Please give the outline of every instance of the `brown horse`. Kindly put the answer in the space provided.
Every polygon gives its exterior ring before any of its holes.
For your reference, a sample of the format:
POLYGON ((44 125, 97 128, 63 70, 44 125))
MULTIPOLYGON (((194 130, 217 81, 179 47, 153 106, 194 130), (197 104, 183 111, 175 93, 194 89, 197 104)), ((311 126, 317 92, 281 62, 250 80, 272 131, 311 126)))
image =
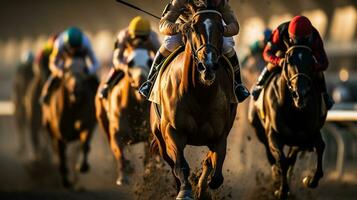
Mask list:
POLYGON ((59 88, 55 91, 51 97, 49 105, 43 105, 43 118, 45 126, 50 134, 56 147, 55 151, 59 157, 59 168, 61 175, 63 186, 70 187, 71 183, 68 178, 68 173, 66 157, 66 145, 70 142, 80 140, 82 146, 83 158, 78 168, 80 172, 87 172, 89 169, 88 159, 89 145, 93 130, 96 124, 94 99, 98 84, 97 78, 93 76, 89 76, 84 73, 86 66, 85 59, 72 59, 66 64, 64 76, 62 78, 59 88))
POLYGON ((26 140, 26 130, 28 123, 27 118, 27 114, 25 97, 26 91, 27 91, 29 87, 29 83, 30 83, 34 76, 33 69, 33 64, 31 63, 29 64, 22 64, 17 67, 17 69, 14 81, 13 90, 13 101, 15 110, 14 112, 14 116, 18 135, 19 143, 19 153, 25 153, 27 149, 26 150, 27 145, 26 140))
POLYGON ((314 70, 315 62, 311 49, 305 46, 294 46, 287 51, 285 58, 286 62, 283 68, 281 74, 276 74, 272 79, 266 88, 263 98, 263 108, 266 115, 261 115, 262 111, 251 102, 250 120, 256 131, 258 139, 263 143, 266 149, 268 160, 272 167, 273 178, 279 178, 280 185, 279 189, 275 191, 275 195, 280 199, 286 199, 289 192, 288 178, 291 174, 299 151, 306 150, 315 150, 317 154, 317 169, 313 176, 308 176, 303 179, 303 183, 310 188, 315 188, 323 175, 322 164, 322 160, 325 144, 322 138, 320 130, 326 119, 326 113, 322 112, 322 102, 319 90, 313 80, 316 75, 314 70), (290 147, 289 154, 285 156, 283 149, 285 145, 290 147))
POLYGON ((40 98, 42 89, 46 81, 50 74, 50 69, 49 71, 48 65, 49 59, 42 59, 42 62, 34 64, 33 69, 34 73, 34 77, 29 84, 25 100, 26 104, 26 108, 27 120, 30 132, 31 139, 31 143, 33 147, 36 159, 39 159, 41 155, 41 151, 44 144, 41 144, 41 131, 43 127, 42 120, 42 112, 41 105, 39 99, 40 98))
POLYGON ((143 82, 147 80, 150 65, 152 61, 148 50, 140 47, 140 46, 130 48, 126 50, 128 64, 121 67, 125 74, 121 81, 116 85, 114 87, 108 96, 108 100, 100 99, 98 95, 96 97, 96 112, 99 123, 105 132, 114 155, 117 161, 118 171, 117 185, 128 183, 127 174, 133 171, 129 161, 124 154, 124 149, 127 144, 134 144, 142 142, 146 142, 144 164, 147 159, 148 154, 150 129, 149 120, 149 102, 139 94, 138 89, 143 82))
POLYGON ((212 9, 198 10, 192 7, 193 16, 192 21, 192 30, 186 33, 187 41, 185 51, 176 57, 162 74, 161 79, 158 92, 161 99, 159 105, 151 104, 151 121, 152 131, 155 137, 152 147, 158 147, 160 154, 170 166, 177 184, 177 199, 193 199, 191 185, 189 181, 190 169, 184 155, 185 145, 207 146, 209 151, 203 163, 203 170, 198 185, 198 198, 201 198, 206 189, 208 184, 210 188, 216 189, 222 185, 223 179, 222 169, 226 154, 227 138, 233 124, 236 115, 237 103, 231 100, 234 96, 233 87, 233 79, 230 65, 222 55, 223 26, 221 13, 212 9), (155 110, 162 110, 160 117, 155 110))

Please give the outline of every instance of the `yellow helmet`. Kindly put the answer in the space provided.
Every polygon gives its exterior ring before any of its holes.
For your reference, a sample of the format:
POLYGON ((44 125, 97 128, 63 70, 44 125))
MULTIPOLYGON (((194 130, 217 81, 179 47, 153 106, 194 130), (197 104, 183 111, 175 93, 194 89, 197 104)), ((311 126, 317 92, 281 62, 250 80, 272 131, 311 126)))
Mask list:
POLYGON ((128 30, 131 37, 133 38, 139 36, 147 36, 150 34, 151 30, 151 28, 149 20, 146 19, 139 16, 138 16, 134 18, 130 22, 128 30))

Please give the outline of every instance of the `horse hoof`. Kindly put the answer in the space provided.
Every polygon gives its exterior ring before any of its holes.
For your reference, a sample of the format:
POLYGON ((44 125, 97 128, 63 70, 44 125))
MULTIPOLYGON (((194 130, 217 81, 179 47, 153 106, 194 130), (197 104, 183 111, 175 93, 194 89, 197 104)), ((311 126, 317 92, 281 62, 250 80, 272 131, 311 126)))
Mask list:
POLYGON ((220 187, 223 183, 224 179, 222 175, 221 177, 216 178, 212 178, 210 182, 209 183, 209 187, 212 189, 216 189, 220 187))
POLYGON ((176 200, 194 200, 192 193, 192 190, 181 190, 176 198, 176 200))
POLYGON ((318 185, 318 183, 313 181, 313 178, 311 176, 307 176, 303 179, 303 183, 305 187, 312 188, 316 188, 318 185))
POLYGON ((129 181, 125 178, 120 177, 120 179, 119 177, 116 181, 116 184, 119 186, 128 185, 129 183, 129 181))
POLYGON ((88 172, 90 168, 88 163, 84 163, 80 165, 79 170, 81 173, 87 173, 88 172))

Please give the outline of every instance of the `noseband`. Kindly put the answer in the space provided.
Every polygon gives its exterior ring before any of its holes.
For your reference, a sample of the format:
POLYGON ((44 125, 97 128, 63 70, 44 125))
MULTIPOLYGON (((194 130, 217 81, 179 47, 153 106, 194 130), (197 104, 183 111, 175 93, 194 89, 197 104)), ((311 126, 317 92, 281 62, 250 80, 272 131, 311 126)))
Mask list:
MULTIPOLYGON (((198 56, 197 56, 199 52, 200 51, 204 48, 206 47, 210 47, 214 49, 219 56, 221 51, 217 48, 217 47, 210 43, 203 44, 199 47, 196 49, 194 48, 192 40, 191 34, 189 31, 187 34, 186 32, 186 37, 187 37, 190 43, 194 59, 197 61, 199 61, 198 56)), ((196 18, 198 16, 202 14, 209 13, 211 13, 219 15, 222 20, 222 14, 219 12, 215 10, 200 10, 202 11, 198 11, 193 15, 192 20, 196 18)))

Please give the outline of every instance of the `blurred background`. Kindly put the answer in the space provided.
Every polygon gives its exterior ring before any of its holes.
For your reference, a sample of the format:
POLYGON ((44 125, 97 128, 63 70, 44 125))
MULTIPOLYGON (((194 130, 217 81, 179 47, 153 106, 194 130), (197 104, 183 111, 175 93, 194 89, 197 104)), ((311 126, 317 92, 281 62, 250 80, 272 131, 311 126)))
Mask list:
MULTIPOLYGON (((126 27, 133 17, 140 15, 149 19, 154 30, 158 29, 158 20, 117 3, 113 0, 63 0, 59 1, 37 0, 2 0, 0 8, 0 168, 0 198, 5 199, 57 199, 130 199, 134 198, 130 188, 119 189, 114 186, 115 172, 110 150, 101 131, 96 131, 93 141, 90 159, 94 166, 90 174, 80 180, 80 190, 68 191, 59 188, 53 167, 47 166, 39 171, 30 167, 24 158, 17 156, 16 152, 18 141, 12 117, 13 108, 11 102, 12 91, 16 68, 20 61, 22 55, 29 51, 38 53, 50 35, 61 31, 70 26, 79 26, 89 37, 95 52, 104 68, 110 66, 114 42, 118 31, 126 27)), ((295 0, 291 1, 279 0, 229 0, 241 24, 241 33, 235 37, 239 57, 244 58, 249 52, 250 45, 263 37, 263 30, 268 27, 272 29, 296 15, 308 16, 323 38, 330 65, 325 74, 330 92, 336 102, 333 115, 324 129, 324 137, 328 144, 325 157, 326 175, 318 189, 314 191, 301 188, 300 179, 296 180, 295 199, 356 199, 357 195, 357 125, 356 121, 357 97, 357 0, 295 0)), ((230 137, 229 151, 225 167, 232 173, 227 184, 231 188, 230 199, 260 199, 250 194, 258 191, 256 177, 269 175, 270 170, 265 160, 262 147, 256 140, 246 118, 247 103, 240 105, 236 123, 230 137), (247 184, 241 185, 243 179, 247 184)), ((127 1, 160 16, 163 8, 170 1, 150 0, 129 0, 127 1)), ((258 73, 247 71, 243 72, 246 82, 250 87, 254 82, 258 73)), ((314 168, 314 159, 309 157, 304 159, 303 168, 314 168)), ((142 147, 132 147, 132 157, 137 157, 142 147)), ((193 166, 199 166, 199 162, 192 158, 193 166)), ((188 150, 195 157, 198 153, 188 150)))

